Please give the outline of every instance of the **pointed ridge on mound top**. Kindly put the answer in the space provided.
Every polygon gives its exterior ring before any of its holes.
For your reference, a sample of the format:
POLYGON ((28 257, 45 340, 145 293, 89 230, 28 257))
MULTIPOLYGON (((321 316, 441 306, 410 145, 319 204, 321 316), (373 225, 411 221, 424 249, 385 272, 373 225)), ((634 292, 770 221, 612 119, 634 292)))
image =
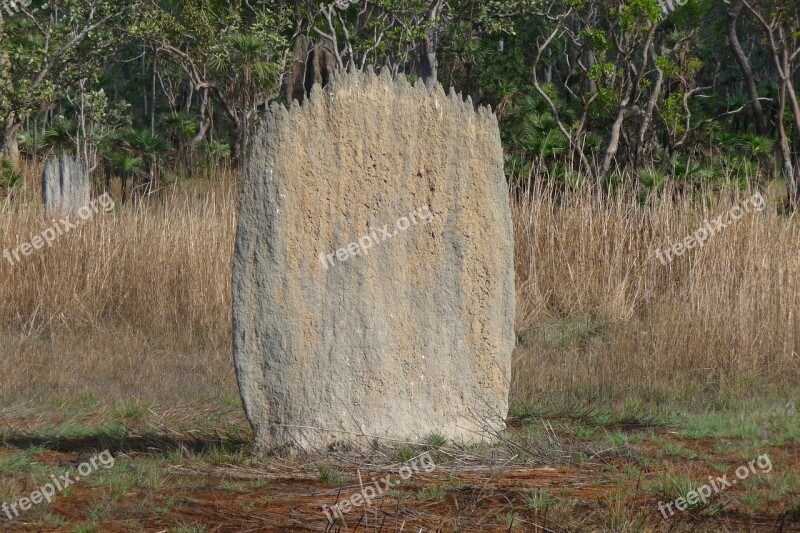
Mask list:
POLYGON ((278 102, 273 102, 269 109, 273 116, 283 116, 279 109, 287 111, 290 116, 305 110, 320 107, 330 103, 342 91, 352 92, 366 89, 378 83, 387 88, 388 92, 397 96, 406 94, 416 96, 423 104, 428 98, 448 99, 465 113, 470 111, 482 118, 497 119, 490 106, 475 105, 470 95, 464 96, 461 92, 452 87, 445 93, 444 87, 438 81, 431 92, 429 93, 422 80, 417 80, 412 84, 403 72, 394 77, 386 66, 378 73, 371 69, 363 70, 352 70, 334 77, 329 85, 324 88, 318 84, 314 85, 309 96, 301 103, 294 98, 287 106, 278 102), (393 86, 396 91, 388 91, 393 86))

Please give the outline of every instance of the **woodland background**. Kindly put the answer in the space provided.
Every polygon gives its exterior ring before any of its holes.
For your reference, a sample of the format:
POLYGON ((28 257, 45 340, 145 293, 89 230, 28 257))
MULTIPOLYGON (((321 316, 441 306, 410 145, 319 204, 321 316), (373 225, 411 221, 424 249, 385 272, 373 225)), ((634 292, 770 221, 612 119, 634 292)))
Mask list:
POLYGON ((366 0, 358 2, 263 1, 33 0, 27 8, 20 1, 6 0, 0 14, 0 153, 3 157, 0 193, 9 198, 23 183, 17 164, 63 150, 79 153, 102 190, 118 181, 122 200, 155 192, 182 178, 208 178, 219 168, 239 168, 260 110, 275 101, 302 100, 305 90, 345 68, 386 68, 430 85, 436 81, 472 97, 474 104, 491 105, 501 120, 510 182, 528 187, 535 181, 551 182, 563 189, 590 187, 600 196, 626 187, 644 200, 671 183, 680 194, 764 184, 775 178, 786 181, 786 206, 794 210, 799 198, 800 107, 797 90, 800 55, 800 6, 789 0, 690 0, 672 12, 654 0, 508 0, 366 0))

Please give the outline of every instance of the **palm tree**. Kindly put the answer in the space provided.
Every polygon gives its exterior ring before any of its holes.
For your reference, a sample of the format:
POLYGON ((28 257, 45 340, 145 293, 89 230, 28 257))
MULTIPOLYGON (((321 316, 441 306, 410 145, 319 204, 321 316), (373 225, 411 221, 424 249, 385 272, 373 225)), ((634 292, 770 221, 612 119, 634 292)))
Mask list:
POLYGON ((45 130, 42 143, 44 148, 59 153, 67 153, 74 154, 76 150, 76 142, 78 131, 76 123, 72 120, 63 117, 59 117, 49 124, 45 130))
POLYGON ((547 103, 538 95, 524 95, 508 112, 504 121, 507 125, 506 142, 508 146, 512 148, 514 154, 531 161, 532 165, 526 167, 528 171, 525 181, 530 181, 535 170, 547 163, 553 163, 569 150, 569 140, 558 130, 556 122, 547 103))
POLYGON ((220 162, 225 159, 230 157, 231 152, 230 147, 228 144, 217 142, 219 141, 212 141, 209 143, 205 144, 204 148, 208 159, 214 172, 218 169, 220 162))
POLYGON ((190 152, 187 148, 189 143, 197 133, 199 128, 196 120, 189 113, 179 112, 173 115, 169 115, 161 119, 164 129, 168 132, 169 138, 173 148, 179 153, 178 158, 182 161, 192 164, 188 156, 190 152))
POLYGON ((147 129, 144 130, 131 132, 123 135, 123 142, 129 150, 140 157, 143 164, 143 174, 148 176, 147 192, 151 193, 160 176, 161 166, 161 155, 169 149, 169 143, 164 137, 147 129))
POLYGON ((757 162, 759 167, 765 168, 766 176, 766 180, 771 180, 773 173, 773 166, 776 143, 773 139, 768 137, 759 135, 751 132, 747 132, 741 137, 740 146, 757 162))
POLYGON ((249 145, 250 121, 258 106, 265 103, 264 91, 269 92, 279 77, 280 67, 276 62, 270 61, 270 55, 275 47, 262 36, 240 32, 234 32, 223 39, 221 43, 214 48, 214 54, 209 64, 212 71, 219 73, 226 73, 231 84, 232 93, 236 101, 226 110, 236 124, 236 137, 233 149, 234 157, 240 158, 249 145))
POLYGON ((122 188, 122 202, 123 206, 127 202, 128 194, 128 179, 134 182, 137 177, 144 174, 143 161, 141 157, 135 156, 125 152, 114 152, 106 156, 106 160, 112 169, 120 173, 121 184, 122 188))

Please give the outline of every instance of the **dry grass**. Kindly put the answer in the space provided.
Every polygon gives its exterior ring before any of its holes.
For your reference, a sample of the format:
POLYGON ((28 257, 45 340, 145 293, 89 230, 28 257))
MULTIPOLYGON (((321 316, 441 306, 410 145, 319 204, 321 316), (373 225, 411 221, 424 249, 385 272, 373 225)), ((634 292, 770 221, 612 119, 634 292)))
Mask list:
POLYGON ((673 402, 703 408, 707 401, 720 408, 737 399, 795 390, 800 376, 799 340, 800 330, 800 234, 796 221, 780 215, 773 201, 763 213, 745 214, 742 219, 708 240, 704 247, 692 249, 665 266, 655 255, 655 250, 680 242, 703 225, 703 221, 723 215, 751 194, 723 194, 709 208, 689 199, 653 202, 645 208, 619 198, 600 210, 588 197, 578 196, 561 203, 550 200, 551 195, 539 190, 531 200, 518 202, 514 210, 517 243, 518 303, 518 331, 523 333, 515 362, 514 397, 519 400, 580 402, 592 399, 624 404, 673 402))
MULTIPOLYGON (((796 387, 800 373, 797 336, 800 331, 800 232, 795 221, 779 216, 773 206, 762 214, 751 214, 666 267, 653 256, 656 246, 680 241, 708 219, 724 213, 738 200, 727 196, 705 211, 692 201, 664 202, 643 209, 621 199, 601 209, 582 195, 558 202, 540 190, 531 201, 516 202, 514 210, 517 239, 518 305, 520 345, 515 358, 514 398, 518 401, 597 399, 618 402, 708 401, 721 403, 757 392, 772 393, 796 387)), ((0 360, 0 398, 6 404, 41 398, 89 395, 110 399, 124 397, 158 401, 218 396, 236 392, 230 353, 230 270, 235 228, 236 189, 230 176, 206 187, 178 185, 144 208, 129 207, 99 216, 14 266, 0 260, 0 319, 3 356, 0 360)), ((46 229, 35 185, 11 206, 0 203, 0 247, 11 248, 46 229)), ((39 166, 25 169, 29 184, 38 183, 39 166)))
MULTIPOLYGON (((5 259, 0 265, 0 320, 5 354, 0 365, 0 398, 86 394, 115 398, 120 396, 162 399, 201 395, 215 396, 234 387, 230 348, 230 266, 233 249, 236 202, 235 188, 220 182, 202 194, 177 187, 149 208, 128 206, 112 214, 102 213, 56 240, 52 247, 39 250, 12 267, 5 259)), ((11 249, 52 225, 44 220, 34 187, 25 194, 30 201, 0 210, 0 246, 11 249)), ((26 177, 29 184, 37 183, 38 168, 30 168, 26 177)))

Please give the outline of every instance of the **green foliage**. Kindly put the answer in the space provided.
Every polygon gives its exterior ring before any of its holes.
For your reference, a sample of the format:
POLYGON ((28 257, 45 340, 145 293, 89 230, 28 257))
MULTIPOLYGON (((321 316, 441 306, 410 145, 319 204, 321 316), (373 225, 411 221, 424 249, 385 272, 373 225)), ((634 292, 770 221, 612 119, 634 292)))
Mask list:
MULTIPOLYGON (((162 185, 199 167, 209 171, 242 160, 260 113, 274 101, 286 102, 280 88, 289 69, 299 64, 291 53, 296 35, 339 52, 334 64, 349 68, 388 68, 418 81, 426 42, 434 44, 439 81, 496 110, 506 155, 506 171, 511 180, 551 180, 564 191, 601 183, 614 192, 630 184, 646 198, 672 182, 687 191, 702 187, 739 188, 770 178, 779 167, 776 121, 783 119, 791 141, 796 142, 791 105, 778 117, 781 80, 769 56, 767 33, 751 16, 741 16, 738 29, 751 40, 747 51, 770 131, 756 131, 750 95, 742 90, 740 70, 727 41, 727 13, 710 0, 692 0, 665 16, 657 0, 486 0, 443 0, 435 14, 429 0, 362 0, 340 4, 271 0, 227 3, 214 0, 119 0, 36 0, 27 16, 5 17, 0 25, 0 122, 16 136, 25 158, 61 151, 98 153, 103 166, 116 177, 162 185), (619 129, 619 144, 611 146, 615 123, 619 129), (600 168, 610 147, 610 165, 600 168)), ((799 27, 781 2, 764 0, 763 15, 779 19, 787 36, 800 34, 799 27)))
POLYGON ((198 125, 194 117, 187 113, 183 112, 179 112, 173 115, 169 115, 162 117, 161 122, 163 128, 169 135, 173 142, 173 146, 178 147, 181 143, 185 143, 194 137, 198 131, 198 125))
POLYGON ((425 439, 425 444, 430 447, 436 449, 440 448, 446 445, 447 439, 440 434, 434 433, 430 435, 425 439))
POLYGON ((760 159, 771 156, 775 148, 775 141, 772 139, 758 135, 752 132, 746 132, 740 137, 740 141, 739 145, 749 154, 755 158, 760 159))
POLYGON ((318 479, 322 482, 337 485, 342 485, 348 482, 347 476, 338 470, 327 465, 320 466, 318 479))
POLYGON ((131 175, 140 175, 144 172, 143 167, 143 161, 141 157, 133 156, 127 153, 121 152, 114 152, 107 154, 106 159, 109 166, 113 169, 120 172, 131 175))
POLYGON ((140 130, 126 133, 123 137, 123 141, 132 151, 141 155, 143 159, 151 161, 155 160, 161 153, 166 152, 169 147, 168 141, 158 133, 154 133, 149 130, 140 130))
POLYGON ((650 190, 659 190, 663 188, 667 180, 667 175, 664 173, 652 167, 645 167, 639 171, 639 182, 645 187, 650 190))
POLYGON ((395 456, 399 462, 407 462, 416 457, 417 453, 414 449, 406 445, 402 445, 395 450, 395 456))
POLYGON ((416 493, 416 499, 424 501, 429 501, 433 500, 440 501, 445 498, 447 493, 443 487, 435 486, 431 487, 425 488, 416 493))
MULTIPOLYGON (((548 105, 543 98, 536 94, 528 94, 517 100, 511 100, 510 108, 503 122, 505 144, 511 155, 507 162, 511 165, 509 169, 511 174, 520 174, 529 168, 523 161, 538 163, 558 160, 569 149, 569 142, 557 128, 557 123, 548 105)), ((554 95, 556 106, 563 106, 562 102, 554 95)), ((565 115, 570 114, 565 109, 565 115)), ((546 89, 552 90, 552 86, 546 89)))
POLYGON ((57 118, 46 127, 42 140, 42 144, 44 148, 57 153, 76 153, 77 124, 72 120, 62 116, 57 118))
POLYGON ((523 494, 523 499, 528 507, 537 511, 544 511, 548 508, 553 505, 553 501, 548 491, 546 490, 533 488, 528 490, 527 492, 523 494))
POLYGON ((14 168, 10 161, 6 160, 0 160, 0 190, 5 196, 9 196, 16 190, 24 187, 25 183, 24 177, 18 170, 14 168))
POLYGON ((224 38, 220 44, 212 48, 212 55, 209 62, 209 66, 213 71, 220 72, 230 69, 243 72, 243 76, 251 76, 252 81, 258 84, 266 84, 275 76, 279 74, 279 65, 273 63, 268 60, 271 47, 268 41, 256 35, 245 33, 236 32, 224 38))

